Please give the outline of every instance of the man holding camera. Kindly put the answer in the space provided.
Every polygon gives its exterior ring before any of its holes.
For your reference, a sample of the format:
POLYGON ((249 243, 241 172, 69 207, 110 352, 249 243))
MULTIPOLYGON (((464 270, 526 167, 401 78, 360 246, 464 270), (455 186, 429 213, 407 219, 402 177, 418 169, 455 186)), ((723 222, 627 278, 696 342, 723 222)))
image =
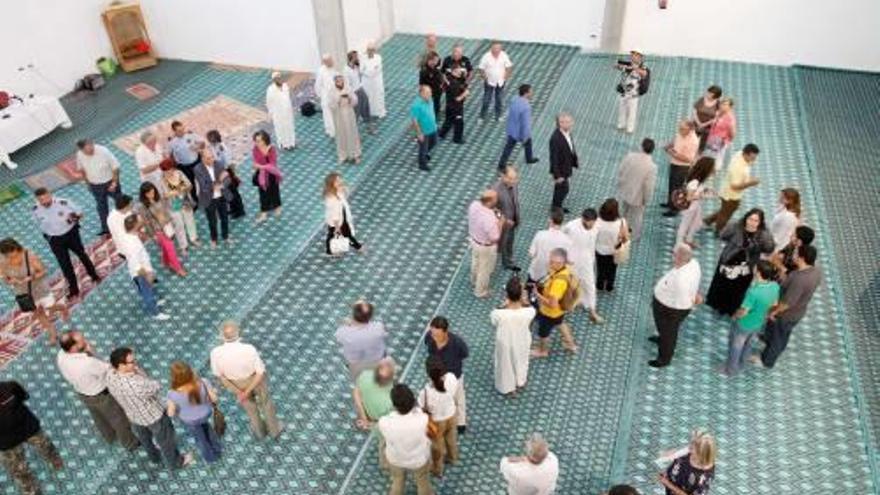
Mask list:
POLYGON ((638 105, 639 98, 647 92, 650 79, 650 70, 643 65, 643 55, 637 50, 631 50, 630 55, 630 60, 617 60, 616 68, 622 72, 620 81, 616 88, 619 98, 619 104, 617 130, 625 130, 629 135, 634 132, 636 125, 638 105))

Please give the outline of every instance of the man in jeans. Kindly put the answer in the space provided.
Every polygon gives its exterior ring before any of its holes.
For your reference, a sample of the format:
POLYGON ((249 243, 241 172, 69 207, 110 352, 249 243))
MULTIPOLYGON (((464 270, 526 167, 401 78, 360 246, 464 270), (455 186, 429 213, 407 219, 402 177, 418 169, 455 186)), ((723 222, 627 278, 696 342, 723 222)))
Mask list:
POLYGON ((268 382, 265 366, 255 347, 241 342, 239 325, 235 321, 228 320, 221 323, 220 332, 224 343, 212 350, 210 356, 210 365, 213 374, 218 377, 225 388, 236 395, 238 401, 249 417, 252 432, 257 439, 263 439, 267 433, 274 439, 279 439, 284 426, 277 420, 275 406, 269 393, 268 382))
POLYGON ((495 121, 501 120, 503 91, 506 83, 510 78, 512 70, 512 63, 506 52, 503 51, 501 43, 497 42, 493 42, 491 46, 490 51, 484 54, 478 66, 480 72, 484 81, 484 89, 480 116, 480 120, 485 120, 491 100, 494 95, 494 103, 495 121))
POLYGON ((533 155, 531 128, 531 111, 530 100, 532 96, 532 90, 530 84, 522 84, 518 90, 518 95, 511 103, 508 113, 508 120, 506 128, 507 138, 498 163, 499 173, 505 167, 517 142, 522 143, 525 153, 526 164, 534 164, 540 160, 533 155))
POLYGON ((162 387, 159 382, 150 378, 136 363, 134 352, 130 348, 122 347, 114 350, 110 356, 110 363, 113 369, 107 375, 107 388, 122 408, 131 423, 133 431, 140 441, 152 462, 158 464, 164 461, 169 468, 176 469, 188 466, 193 462, 192 454, 181 455, 176 444, 176 437, 173 425, 166 413, 166 402, 162 393, 162 387))
POLYGON ((431 463, 431 441, 427 435, 428 416, 416 406, 416 400, 411 390, 404 384, 396 384, 391 391, 391 401, 394 409, 379 420, 378 428, 386 443, 385 454, 389 465, 392 482, 389 495, 403 495, 405 491, 405 479, 407 474, 411 474, 415 480, 418 495, 429 495, 433 493, 429 478, 429 471, 431 463))
MULTIPOLYGON (((749 143, 731 159, 724 182, 718 195, 721 201, 721 205, 718 211, 704 219, 704 223, 708 226, 713 225, 717 237, 724 228, 733 214, 738 208, 745 190, 759 184, 759 179, 751 176, 751 168, 755 163, 760 150, 755 144, 749 143)), ((716 163, 716 171, 720 165, 716 163)))
POLYGON ((108 148, 100 145, 95 145, 91 139, 82 139, 77 142, 78 150, 76 154, 76 169, 84 174, 84 178, 95 200, 101 229, 99 235, 109 235, 106 221, 109 211, 108 202, 111 198, 115 201, 121 193, 119 178, 119 169, 120 165, 117 159, 108 148))
POLYGON ((97 429, 106 442, 111 443, 117 440, 130 452, 138 448, 138 441, 131 431, 131 425, 122 409, 107 389, 107 376, 111 368, 109 364, 95 356, 92 346, 79 331, 68 331, 61 335, 59 342, 61 349, 56 357, 58 367, 63 377, 72 387, 80 400, 89 412, 97 429))
POLYGON ((762 354, 752 356, 749 361, 764 368, 772 368, 779 357, 784 351, 794 328, 805 315, 809 303, 822 279, 821 272, 815 265, 817 254, 816 248, 810 245, 801 245, 797 249, 794 259, 796 269, 788 274, 782 284, 782 294, 781 301, 769 314, 764 336, 767 345, 762 354))
POLYGON ((141 221, 137 215, 129 215, 124 221, 126 232, 121 238, 117 249, 121 255, 125 257, 130 276, 141 298, 145 313, 159 321, 165 321, 171 318, 170 315, 160 312, 159 307, 164 301, 158 300, 154 287, 156 276, 148 254, 139 235, 141 221))
POLYGON ((43 432, 39 421, 25 403, 29 397, 28 393, 19 383, 12 381, 0 382, 0 462, 23 495, 37 495, 42 493, 38 479, 28 465, 24 444, 28 444, 57 471, 63 468, 63 462, 56 448, 48 436, 43 432))
POLYGON ((410 115, 412 119, 411 125, 415 132, 418 145, 418 159, 419 169, 425 171, 429 171, 428 162, 430 159, 430 151, 436 145, 437 139, 437 128, 436 117, 433 106, 432 93, 430 86, 425 85, 421 85, 419 89, 419 96, 415 99, 410 108, 410 115))

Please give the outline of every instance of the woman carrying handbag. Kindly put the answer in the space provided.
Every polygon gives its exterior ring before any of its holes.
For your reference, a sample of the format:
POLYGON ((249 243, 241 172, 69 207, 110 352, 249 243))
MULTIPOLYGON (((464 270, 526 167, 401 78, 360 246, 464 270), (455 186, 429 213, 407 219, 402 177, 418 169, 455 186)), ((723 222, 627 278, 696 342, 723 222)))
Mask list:
POLYGON ((629 256, 629 237, 627 223, 620 215, 618 201, 613 198, 607 198, 599 209, 599 218, 596 223, 597 234, 596 241, 596 286, 599 291, 613 291, 616 278, 617 265, 627 263, 629 256))
MULTIPOLYGON (((221 457, 222 447, 219 437, 222 433, 218 431, 217 415, 220 411, 216 407, 218 398, 212 387, 204 380, 198 377, 187 363, 180 361, 175 361, 170 368, 170 389, 167 395, 167 413, 169 417, 178 416, 186 428, 194 438, 201 455, 206 462, 211 463, 217 461, 221 457), (214 429, 210 423, 211 417, 215 418, 214 429)), ((225 429, 225 420, 221 420, 225 429)))
POLYGON ((172 219, 169 201, 162 197, 155 185, 150 182, 143 182, 140 188, 139 195, 140 202, 138 213, 144 223, 145 229, 148 235, 154 238, 161 253, 162 264, 181 277, 185 277, 187 273, 182 266, 175 249, 173 239, 176 233, 172 219))
POLYGON ((0 255, 2 259, 0 263, 0 274, 5 282, 11 287, 15 294, 16 301, 21 311, 25 313, 33 313, 35 318, 48 334, 48 345, 54 345, 56 341, 56 329, 50 315, 60 311, 63 320, 67 321, 69 317, 68 305, 56 301, 48 285, 46 269, 39 257, 35 254, 21 246, 18 242, 11 238, 7 238, 0 241, 0 255))
POLYGON ((347 252, 349 246, 361 253, 364 247, 354 236, 354 230, 350 205, 347 200, 347 191, 340 174, 332 171, 325 179, 323 194, 325 205, 325 218, 328 228, 327 236, 325 242, 325 251, 327 255, 338 256, 347 252))
POLYGON ((456 409, 454 396, 459 383, 453 372, 448 372, 440 356, 429 356, 426 362, 426 369, 429 380, 419 396, 419 405, 429 416, 428 436, 432 439, 431 453, 432 457, 431 471, 434 476, 442 477, 446 459, 451 463, 457 463, 459 458, 457 425, 456 420, 456 409), (436 434, 432 436, 432 421, 436 426, 436 434))

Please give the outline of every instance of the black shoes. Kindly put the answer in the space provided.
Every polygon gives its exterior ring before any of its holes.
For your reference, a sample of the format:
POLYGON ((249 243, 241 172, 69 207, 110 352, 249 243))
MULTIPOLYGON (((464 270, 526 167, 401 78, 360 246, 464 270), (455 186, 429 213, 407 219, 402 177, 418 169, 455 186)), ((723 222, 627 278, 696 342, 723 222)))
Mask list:
POLYGON ((648 365, 655 368, 662 368, 668 366, 668 363, 663 363, 656 359, 654 360, 649 361, 648 365))
POLYGON ((668 211, 663 213, 662 216, 670 218, 678 216, 678 212, 674 210, 670 210, 668 211))
POLYGON ((538 158, 534 158, 530 160, 527 160, 526 163, 528 164, 534 164, 539 162, 541 160, 538 158))
POLYGON ((516 272, 520 272, 521 270, 521 268, 519 266, 515 265, 505 265, 504 268, 511 271, 516 272))
POLYGON ((655 343, 655 344, 659 344, 659 336, 652 336, 648 337, 648 339, 649 341, 655 343))

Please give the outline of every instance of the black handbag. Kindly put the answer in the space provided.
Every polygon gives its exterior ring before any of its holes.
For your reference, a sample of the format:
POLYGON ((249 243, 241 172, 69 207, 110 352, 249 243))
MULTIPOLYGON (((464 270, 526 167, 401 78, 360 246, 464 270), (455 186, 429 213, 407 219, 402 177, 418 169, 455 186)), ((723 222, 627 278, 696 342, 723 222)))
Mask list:
MULTIPOLYGON (((28 280, 28 292, 25 294, 16 295, 15 298, 18 305, 21 311, 27 313, 36 311, 36 304, 32 294, 32 281, 28 280)), ((28 253, 26 251, 25 253, 26 273, 29 278, 31 274, 31 270, 30 270, 28 253)))

